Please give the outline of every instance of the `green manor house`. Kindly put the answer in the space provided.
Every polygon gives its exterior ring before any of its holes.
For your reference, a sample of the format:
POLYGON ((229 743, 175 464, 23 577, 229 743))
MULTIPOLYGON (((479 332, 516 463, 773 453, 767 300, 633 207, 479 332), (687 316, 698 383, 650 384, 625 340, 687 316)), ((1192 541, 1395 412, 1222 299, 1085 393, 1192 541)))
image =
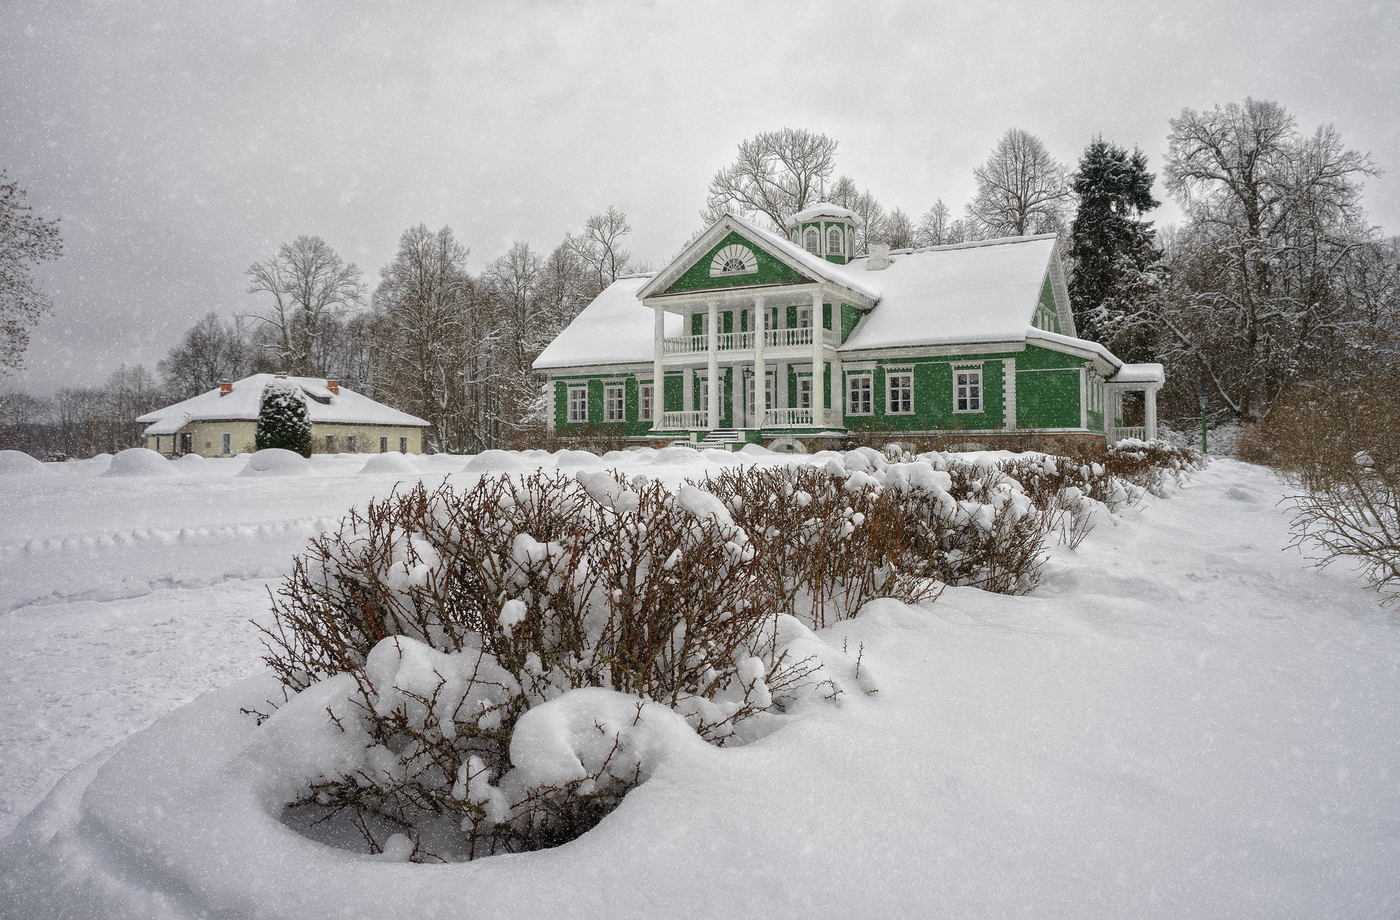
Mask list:
POLYGON ((1053 437, 1108 440, 1156 436, 1155 393, 1165 381, 1161 364, 1125 364, 1100 344, 1077 338, 1056 237, 1047 234, 893 252, 877 243, 866 256, 853 256, 854 212, 823 204, 792 217, 787 239, 736 216, 720 218, 659 273, 621 278, 600 294, 542 353, 533 366, 547 375, 553 398, 552 428, 563 437, 607 430, 642 443, 676 440, 714 444, 760 443, 778 449, 803 450, 865 429, 910 437, 955 432, 983 446, 1031 432, 1053 437), (1132 390, 1144 392, 1145 426, 1123 428, 1122 393, 1132 390))

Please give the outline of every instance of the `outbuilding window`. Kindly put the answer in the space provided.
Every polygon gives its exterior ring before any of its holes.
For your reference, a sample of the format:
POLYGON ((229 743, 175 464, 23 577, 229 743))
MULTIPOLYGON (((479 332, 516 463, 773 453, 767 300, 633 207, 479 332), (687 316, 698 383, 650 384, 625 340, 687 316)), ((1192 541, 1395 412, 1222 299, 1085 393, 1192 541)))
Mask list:
POLYGON ((982 412, 982 372, 978 370, 957 370, 954 375, 955 379, 954 412, 982 412))
POLYGON ((408 444, 408 437, 399 437, 399 452, 406 455, 409 451, 408 444))
POLYGON ((223 432, 221 438, 221 453, 226 456, 231 453, 231 433, 227 432, 223 432))
POLYGON ((584 423, 588 421, 587 404, 587 386, 568 387, 567 404, 568 422, 573 423, 584 423))

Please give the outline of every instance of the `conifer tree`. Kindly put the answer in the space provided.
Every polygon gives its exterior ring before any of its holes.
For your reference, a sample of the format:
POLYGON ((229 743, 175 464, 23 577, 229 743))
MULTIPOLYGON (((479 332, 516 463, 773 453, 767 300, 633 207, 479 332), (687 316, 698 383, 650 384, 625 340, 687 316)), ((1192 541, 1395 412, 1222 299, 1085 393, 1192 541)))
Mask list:
POLYGON ((1072 270, 1068 284, 1077 333, 1085 339, 1110 343, 1127 360, 1145 360, 1151 343, 1125 340, 1134 336, 1131 330, 1123 328, 1122 317, 1135 311, 1133 302, 1145 294, 1153 282, 1152 273, 1162 255, 1153 245, 1152 222, 1139 219, 1160 204, 1151 195, 1154 176, 1146 170, 1146 155, 1136 147, 1132 153, 1100 137, 1089 144, 1072 179, 1072 189, 1080 205, 1071 229, 1072 270))
POLYGON ((269 384, 263 389, 255 435, 255 445, 257 450, 276 448, 290 450, 308 458, 311 454, 312 440, 312 428, 305 402, 294 389, 276 384, 269 384))

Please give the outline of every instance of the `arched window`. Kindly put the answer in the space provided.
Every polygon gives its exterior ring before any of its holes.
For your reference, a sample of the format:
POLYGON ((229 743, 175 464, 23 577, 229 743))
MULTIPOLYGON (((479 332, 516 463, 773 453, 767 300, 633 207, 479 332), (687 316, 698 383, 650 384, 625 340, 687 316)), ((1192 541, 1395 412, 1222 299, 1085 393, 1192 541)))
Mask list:
POLYGON ((836 226, 831 226, 827 232, 827 252, 831 254, 843 254, 842 233, 841 229, 836 226))
POLYGON ((811 227, 806 230, 804 244, 806 250, 815 254, 820 254, 820 234, 817 228, 811 227))

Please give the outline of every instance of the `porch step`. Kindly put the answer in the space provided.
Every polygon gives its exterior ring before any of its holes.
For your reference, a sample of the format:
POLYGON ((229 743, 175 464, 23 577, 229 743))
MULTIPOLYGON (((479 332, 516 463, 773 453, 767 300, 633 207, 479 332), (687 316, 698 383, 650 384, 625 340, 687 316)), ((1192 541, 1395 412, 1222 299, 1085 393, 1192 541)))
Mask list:
POLYGON ((741 431, 732 429, 711 429, 702 440, 696 443, 700 448, 717 447, 723 447, 735 443, 742 442, 746 439, 741 431))

